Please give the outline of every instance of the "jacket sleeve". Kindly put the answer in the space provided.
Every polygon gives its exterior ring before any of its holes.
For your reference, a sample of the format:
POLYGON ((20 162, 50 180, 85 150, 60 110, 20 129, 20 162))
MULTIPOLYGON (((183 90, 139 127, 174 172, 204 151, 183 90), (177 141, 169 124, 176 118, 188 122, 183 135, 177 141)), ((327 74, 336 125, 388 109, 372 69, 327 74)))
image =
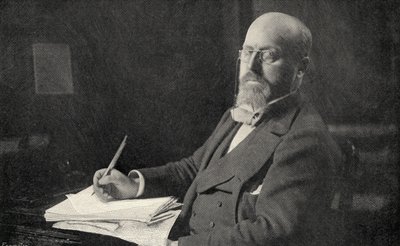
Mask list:
POLYGON ((328 136, 320 130, 306 129, 291 133, 283 137, 282 142, 278 145, 272 158, 272 163, 263 181, 263 185, 255 205, 255 216, 253 220, 245 219, 240 221, 233 227, 215 227, 210 232, 179 238, 179 245, 277 245, 283 238, 287 239, 292 236, 301 223, 301 219, 305 214, 306 210, 313 205, 325 206, 329 201, 325 193, 329 192, 327 182, 335 155, 332 151, 328 136))
POLYGON ((184 158, 179 161, 167 163, 166 165, 150 168, 138 169, 138 171, 142 173, 145 179, 145 185, 143 197, 172 196, 182 197, 184 195, 194 179, 200 167, 202 159, 209 143, 212 139, 214 135, 225 121, 230 117, 230 111, 226 110, 214 131, 204 144, 193 153, 190 157, 184 158))

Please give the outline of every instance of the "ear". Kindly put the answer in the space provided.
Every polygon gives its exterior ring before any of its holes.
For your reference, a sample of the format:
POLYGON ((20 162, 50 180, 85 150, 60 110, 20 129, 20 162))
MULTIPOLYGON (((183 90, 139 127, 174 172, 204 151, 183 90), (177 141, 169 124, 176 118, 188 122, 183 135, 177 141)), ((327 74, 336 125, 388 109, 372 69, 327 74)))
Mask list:
POLYGON ((299 69, 298 67, 297 77, 302 78, 305 73, 306 72, 308 67, 310 63, 310 59, 307 55, 307 57, 303 57, 299 63, 299 69))

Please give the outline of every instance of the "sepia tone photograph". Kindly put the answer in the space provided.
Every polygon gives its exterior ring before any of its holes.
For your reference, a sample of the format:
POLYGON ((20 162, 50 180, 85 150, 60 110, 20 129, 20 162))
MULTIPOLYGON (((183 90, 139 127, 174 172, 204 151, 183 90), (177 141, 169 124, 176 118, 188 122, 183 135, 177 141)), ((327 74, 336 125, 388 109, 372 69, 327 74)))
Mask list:
POLYGON ((399 103, 400 2, 395 0, 42 0, 0 0, 0 246, 75 245, 204 246, 208 245, 315 246, 383 246, 400 245, 399 230, 399 103))

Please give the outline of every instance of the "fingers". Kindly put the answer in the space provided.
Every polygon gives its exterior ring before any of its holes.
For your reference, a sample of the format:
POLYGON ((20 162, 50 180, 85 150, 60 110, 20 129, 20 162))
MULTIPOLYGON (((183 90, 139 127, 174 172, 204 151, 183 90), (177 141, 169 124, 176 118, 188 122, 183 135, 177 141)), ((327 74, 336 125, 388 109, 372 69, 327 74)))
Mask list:
POLYGON ((105 192, 103 188, 104 187, 99 186, 98 181, 96 181, 95 183, 94 181, 93 188, 94 192, 97 194, 103 194, 105 192))
POLYGON ((93 177, 93 182, 94 186, 99 186, 98 182, 102 177, 105 171, 106 171, 105 167, 104 169, 99 169, 101 170, 96 171, 93 177))
POLYGON ((105 202, 109 201, 114 200, 110 193, 110 189, 107 184, 111 184, 112 183, 111 180, 106 179, 104 183, 104 181, 100 182, 98 181, 102 180, 104 174, 106 170, 106 168, 96 171, 93 177, 93 188, 96 195, 100 200, 105 202))
POLYGON ((119 171, 115 169, 112 169, 109 175, 106 175, 99 179, 98 182, 99 185, 103 185, 112 184, 119 185, 122 183, 125 176, 124 174, 123 174, 119 171))
POLYGON ((98 179, 98 184, 104 186, 102 185, 112 184, 110 183, 115 183, 117 181, 115 177, 111 175, 109 175, 102 177, 99 181, 98 179))
POLYGON ((96 193, 97 196, 101 201, 106 202, 111 201, 116 199, 114 198, 110 195, 107 193, 102 193, 100 194, 96 193))
POLYGON ((111 185, 106 185, 108 186, 97 186, 99 187, 93 186, 95 193, 100 200, 105 202, 110 201, 115 199, 111 194, 111 185))
POLYGON ((121 196, 121 190, 125 195, 126 191, 125 190, 128 182, 126 182, 130 180, 127 176, 115 169, 112 169, 109 174, 110 175, 105 175, 106 169, 100 169, 94 174, 93 179, 93 188, 97 196, 100 200, 104 201, 108 201, 120 198, 125 196, 121 196))
POLYGON ((109 194, 109 193, 104 192, 99 194, 96 193, 96 194, 101 201, 106 202, 111 201, 116 199, 109 194))

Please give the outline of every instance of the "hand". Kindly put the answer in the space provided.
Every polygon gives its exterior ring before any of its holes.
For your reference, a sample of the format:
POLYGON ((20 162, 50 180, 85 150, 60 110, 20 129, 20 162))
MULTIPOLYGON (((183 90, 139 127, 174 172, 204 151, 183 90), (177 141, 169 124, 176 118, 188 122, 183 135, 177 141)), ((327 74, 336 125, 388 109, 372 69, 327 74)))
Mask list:
POLYGON ((93 187, 96 194, 102 201, 108 201, 116 199, 125 199, 132 198, 136 197, 138 190, 139 184, 122 173, 115 169, 111 170, 109 175, 103 176, 106 170, 106 168, 96 171, 93 177, 93 187))

